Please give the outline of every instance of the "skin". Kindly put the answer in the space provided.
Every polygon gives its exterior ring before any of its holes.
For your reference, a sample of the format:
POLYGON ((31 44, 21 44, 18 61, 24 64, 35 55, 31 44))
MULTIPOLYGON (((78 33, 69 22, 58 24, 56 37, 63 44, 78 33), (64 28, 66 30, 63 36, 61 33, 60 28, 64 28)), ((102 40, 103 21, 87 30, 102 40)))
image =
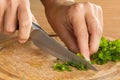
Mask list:
POLYGON ((28 40, 31 28, 32 22, 32 13, 31 13, 29 0, 0 0, 0 32, 2 32, 7 35, 10 34, 14 33, 16 31, 16 27, 19 23, 18 38, 19 42, 22 43, 26 42, 28 40))
POLYGON ((86 59, 86 60, 90 61, 90 55, 94 54, 98 50, 100 41, 102 35, 103 29, 102 31, 103 25, 103 15, 102 8, 98 5, 89 2, 81 3, 75 3, 74 0, 41 0, 44 6, 45 6, 45 10, 48 21, 53 29, 59 36, 61 39, 71 51, 76 52, 74 53, 80 52, 86 59))
MULTIPOLYGON (((61 39, 70 50, 76 53, 79 52, 86 58, 86 60, 90 61, 90 55, 94 53, 98 50, 99 45, 102 34, 103 23, 103 19, 102 8, 98 5, 89 2, 83 3, 75 3, 74 0, 41 0, 45 8, 45 11, 48 21, 55 32, 58 34, 61 39)), ((33 21, 35 20, 32 14, 30 9, 30 5, 29 0, 0 0, 0 31, 4 33, 5 34, 11 34, 15 32, 16 31, 16 27, 19 23, 18 37, 18 41, 21 43, 25 43, 28 39, 30 35, 30 33, 32 22, 33 21)))

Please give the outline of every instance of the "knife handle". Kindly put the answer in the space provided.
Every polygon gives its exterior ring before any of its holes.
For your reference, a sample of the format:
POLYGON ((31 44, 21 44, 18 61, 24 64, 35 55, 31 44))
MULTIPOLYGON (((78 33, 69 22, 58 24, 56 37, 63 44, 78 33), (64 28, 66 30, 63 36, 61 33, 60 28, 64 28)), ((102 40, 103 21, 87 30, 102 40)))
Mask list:
POLYGON ((44 31, 40 26, 33 22, 32 23, 32 28, 35 29, 42 29, 40 30, 44 31))
MULTIPOLYGON (((44 31, 40 26, 33 22, 32 23, 32 30, 30 31, 32 31, 36 29, 42 29, 40 30, 44 31)), ((19 30, 19 23, 16 28, 16 30, 19 30)))

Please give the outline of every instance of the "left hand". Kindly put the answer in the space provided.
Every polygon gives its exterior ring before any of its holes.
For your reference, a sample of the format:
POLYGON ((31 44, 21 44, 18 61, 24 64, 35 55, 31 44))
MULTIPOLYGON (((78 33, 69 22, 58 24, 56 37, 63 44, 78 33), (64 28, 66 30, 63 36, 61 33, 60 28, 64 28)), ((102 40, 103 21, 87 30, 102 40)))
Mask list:
POLYGON ((67 3, 67 0, 65 4, 61 4, 55 3, 51 5, 47 6, 46 4, 45 9, 47 18, 50 24, 54 30, 59 36, 61 39, 66 45, 70 50, 76 53, 79 52, 89 61, 90 59, 90 54, 92 54, 96 52, 98 50, 100 41, 102 34, 103 23, 102 8, 98 5, 89 2, 83 3, 72 3, 68 1, 67 3))

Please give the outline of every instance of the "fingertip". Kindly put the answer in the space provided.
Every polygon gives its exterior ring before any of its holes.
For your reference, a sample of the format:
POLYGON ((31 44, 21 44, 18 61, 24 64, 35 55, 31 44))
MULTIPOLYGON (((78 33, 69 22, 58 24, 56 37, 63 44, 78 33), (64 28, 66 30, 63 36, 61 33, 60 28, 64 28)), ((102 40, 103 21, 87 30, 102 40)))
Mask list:
POLYGON ((12 26, 7 27, 9 26, 6 27, 5 25, 3 32, 5 35, 9 35, 14 33, 15 31, 15 26, 10 27, 12 26))
POLYGON ((97 52, 98 50, 98 46, 92 46, 94 47, 90 48, 90 53, 91 55, 97 52))
POLYGON ((26 40, 28 40, 30 35, 29 32, 30 31, 26 31, 22 30, 24 31, 19 32, 21 31, 18 32, 18 40, 20 43, 24 43, 28 41, 26 40))
POLYGON ((84 58, 88 61, 92 61, 90 59, 90 57, 86 57, 84 58))
POLYGON ((80 49, 80 52, 84 57, 87 61, 90 61, 90 54, 88 49, 84 50, 86 49, 82 49, 81 51, 80 49))
POLYGON ((26 43, 27 41, 27 39, 19 39, 17 40, 21 43, 26 43))
POLYGON ((94 34, 92 34, 90 38, 90 54, 92 55, 98 51, 100 42, 101 36, 94 34))

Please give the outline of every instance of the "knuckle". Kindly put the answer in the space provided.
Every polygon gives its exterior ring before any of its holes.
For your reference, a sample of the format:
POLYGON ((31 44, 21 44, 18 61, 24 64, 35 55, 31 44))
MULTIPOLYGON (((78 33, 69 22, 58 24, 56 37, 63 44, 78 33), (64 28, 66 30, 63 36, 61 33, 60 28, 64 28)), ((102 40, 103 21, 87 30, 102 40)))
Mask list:
POLYGON ((7 4, 9 5, 10 8, 13 4, 13 0, 7 0, 7 4))
POLYGON ((102 7, 100 6, 98 6, 98 10, 102 13, 103 13, 102 7))
POLYGON ((17 5, 13 0, 11 0, 7 2, 7 4, 8 6, 6 7, 12 11, 16 9, 17 8, 16 4, 17 5))
POLYGON ((8 3, 12 3, 13 0, 6 0, 8 3))
POLYGON ((98 35, 98 36, 102 36, 102 32, 103 33, 101 28, 97 26, 96 26, 92 29, 92 33, 98 35))
POLYGON ((88 1, 83 4, 87 5, 91 5, 92 3, 88 1))
POLYGON ((27 22, 24 22, 20 24, 22 26, 19 26, 25 29, 27 29, 31 28, 32 23, 28 21, 29 22, 25 21, 27 22))
POLYGON ((88 38, 89 36, 87 32, 83 30, 81 30, 78 35, 85 38, 88 38))
POLYGON ((79 15, 84 15, 84 13, 83 4, 79 3, 77 3, 75 4, 69 8, 67 16, 70 18, 71 22, 72 22, 76 21, 76 16, 79 15))
POLYGON ((71 6, 72 8, 71 7, 72 11, 78 12, 81 11, 82 7, 83 9, 83 4, 79 3, 75 3, 77 4, 74 4, 74 6, 71 6))
POLYGON ((6 7, 13 9, 13 8, 17 8, 18 4, 18 0, 7 0, 7 4, 8 6, 6 7))
POLYGON ((94 4, 94 7, 98 9, 97 10, 102 12, 103 11, 101 6, 99 5, 94 4))
POLYGON ((88 7, 92 7, 93 4, 90 2, 85 2, 84 5, 88 7))
POLYGON ((102 7, 99 5, 97 5, 98 9, 102 10, 102 7))

